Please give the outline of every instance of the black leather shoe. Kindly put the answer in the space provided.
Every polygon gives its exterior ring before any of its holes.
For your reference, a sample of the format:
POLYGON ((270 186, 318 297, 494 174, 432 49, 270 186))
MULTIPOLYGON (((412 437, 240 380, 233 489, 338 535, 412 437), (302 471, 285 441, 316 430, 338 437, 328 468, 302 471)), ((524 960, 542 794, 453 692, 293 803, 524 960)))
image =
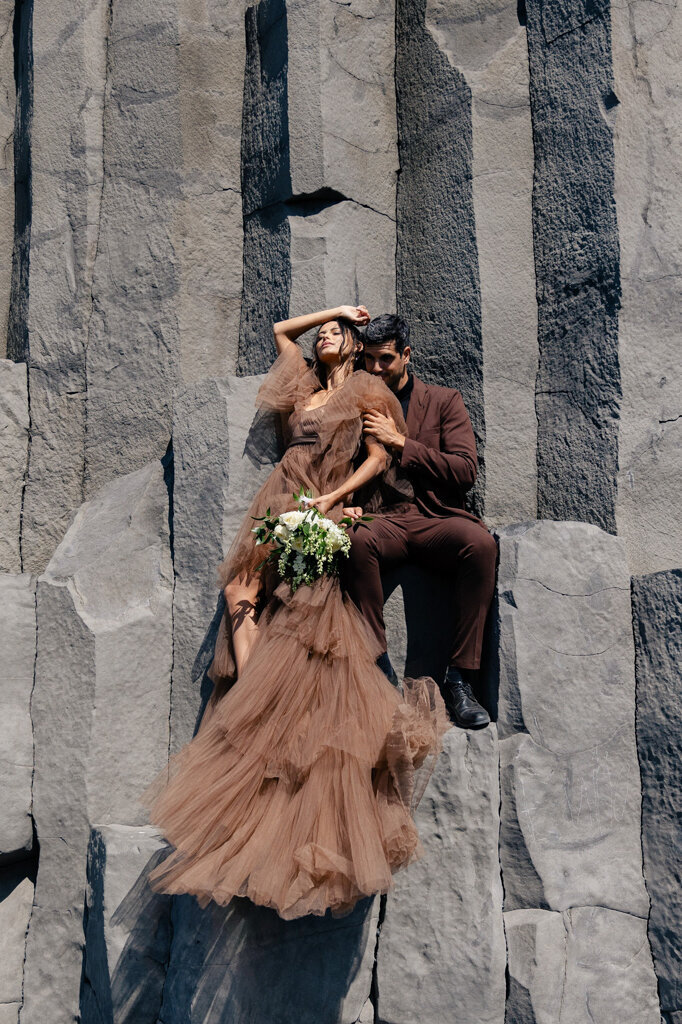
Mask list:
POLYGON ((393 686, 397 688, 399 687, 399 681, 390 660, 387 652, 385 652, 377 658, 376 664, 386 676, 393 686))
POLYGON ((458 669, 450 667, 447 672, 442 688, 442 692, 447 711, 453 723, 463 728, 482 728, 490 724, 489 714, 475 698, 470 683, 464 679, 458 669))

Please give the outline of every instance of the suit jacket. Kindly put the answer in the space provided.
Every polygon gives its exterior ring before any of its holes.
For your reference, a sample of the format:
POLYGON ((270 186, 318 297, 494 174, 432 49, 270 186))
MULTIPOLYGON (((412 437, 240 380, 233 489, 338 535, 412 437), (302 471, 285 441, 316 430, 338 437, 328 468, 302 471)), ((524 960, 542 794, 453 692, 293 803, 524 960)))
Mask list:
POLYGON ((400 472, 408 478, 414 489, 414 501, 421 512, 428 516, 441 517, 456 515, 478 520, 464 509, 464 495, 474 484, 477 472, 477 458, 474 434, 468 414, 459 391, 442 386, 428 385, 414 375, 414 384, 409 403, 406 424, 408 436, 399 459, 400 472))

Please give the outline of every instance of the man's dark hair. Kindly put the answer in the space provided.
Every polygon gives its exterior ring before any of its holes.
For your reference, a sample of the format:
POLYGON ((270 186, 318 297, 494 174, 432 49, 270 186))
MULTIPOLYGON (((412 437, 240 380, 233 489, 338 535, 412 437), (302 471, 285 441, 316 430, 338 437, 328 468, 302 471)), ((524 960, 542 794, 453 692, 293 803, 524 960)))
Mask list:
POLYGON ((409 326, 406 321, 396 314, 383 314, 371 320, 365 330, 365 345, 370 346, 382 344, 390 341, 394 341, 397 353, 402 354, 405 348, 409 343, 409 326))

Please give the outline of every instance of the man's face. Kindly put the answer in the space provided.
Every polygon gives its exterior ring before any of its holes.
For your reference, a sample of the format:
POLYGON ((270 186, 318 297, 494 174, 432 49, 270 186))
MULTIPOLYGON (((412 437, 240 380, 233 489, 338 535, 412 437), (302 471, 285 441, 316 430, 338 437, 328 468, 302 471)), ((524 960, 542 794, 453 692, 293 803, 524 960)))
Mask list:
POLYGON ((377 345, 365 345, 364 353, 366 370, 373 375, 379 375, 392 392, 396 392, 406 384, 408 379, 407 366, 410 360, 410 349, 407 345, 401 355, 397 352, 394 339, 377 345))

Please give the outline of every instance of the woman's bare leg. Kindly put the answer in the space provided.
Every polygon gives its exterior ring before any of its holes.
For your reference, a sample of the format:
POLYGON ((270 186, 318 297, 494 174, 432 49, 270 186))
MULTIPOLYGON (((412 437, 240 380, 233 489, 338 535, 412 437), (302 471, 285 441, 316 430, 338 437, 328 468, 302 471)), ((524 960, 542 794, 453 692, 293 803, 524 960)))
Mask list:
POLYGON ((258 634, 258 628, 256 616, 256 605, 261 584, 260 574, 244 574, 230 581, 224 589, 225 596, 231 621, 233 644, 238 676, 242 672, 247 662, 258 634))

